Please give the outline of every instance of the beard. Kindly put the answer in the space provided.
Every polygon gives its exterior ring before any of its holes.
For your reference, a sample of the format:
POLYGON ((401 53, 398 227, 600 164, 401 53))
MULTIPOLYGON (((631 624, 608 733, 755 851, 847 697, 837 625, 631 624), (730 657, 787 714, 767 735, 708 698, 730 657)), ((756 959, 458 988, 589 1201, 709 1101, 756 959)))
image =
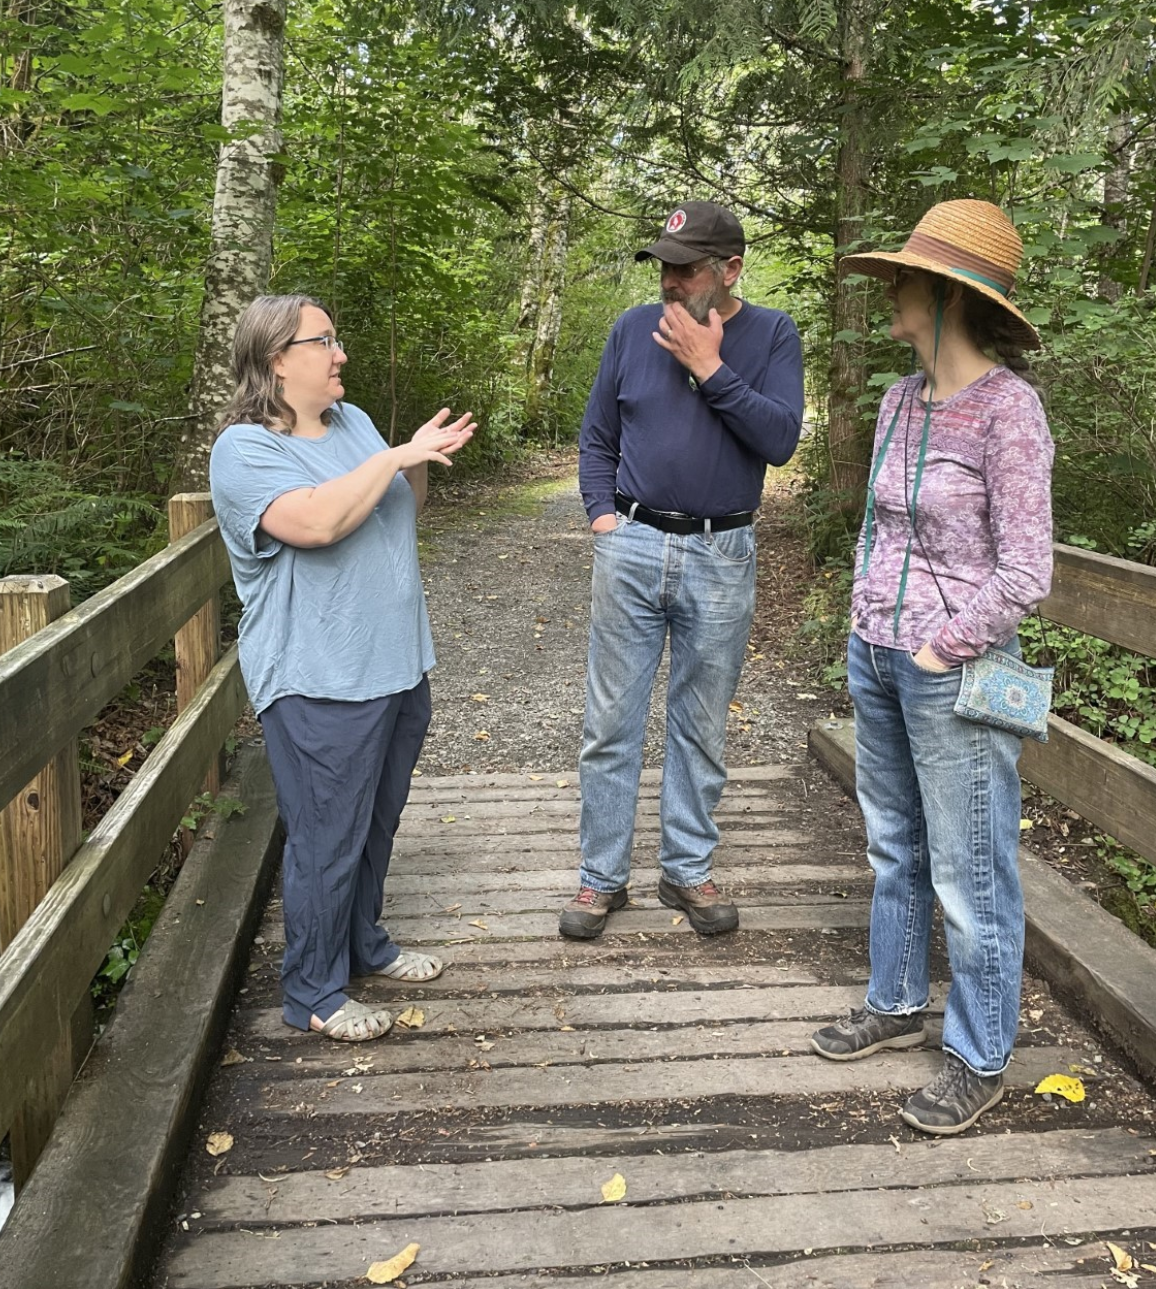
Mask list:
POLYGON ((665 304, 680 303, 694 319, 702 325, 707 325, 711 308, 721 311, 727 291, 720 278, 712 282, 709 287, 697 292, 688 293, 679 288, 661 290, 661 301, 665 304))

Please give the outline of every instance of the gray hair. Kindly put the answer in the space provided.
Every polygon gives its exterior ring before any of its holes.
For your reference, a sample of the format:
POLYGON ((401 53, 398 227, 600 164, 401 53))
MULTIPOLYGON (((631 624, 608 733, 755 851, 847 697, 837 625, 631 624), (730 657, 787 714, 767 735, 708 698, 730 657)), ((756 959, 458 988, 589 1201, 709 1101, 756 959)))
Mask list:
MULTIPOLYGON (((293 339, 299 324, 301 311, 306 306, 318 307, 332 320, 331 311, 318 299, 302 294, 260 296, 253 300, 241 316, 234 335, 232 351, 232 372, 237 386, 219 421, 217 433, 234 423, 259 424, 271 430, 290 432, 296 423, 296 413, 284 398, 272 364, 275 357, 284 350, 293 339)), ((330 414, 328 410, 321 415, 322 422, 327 424, 330 414)))

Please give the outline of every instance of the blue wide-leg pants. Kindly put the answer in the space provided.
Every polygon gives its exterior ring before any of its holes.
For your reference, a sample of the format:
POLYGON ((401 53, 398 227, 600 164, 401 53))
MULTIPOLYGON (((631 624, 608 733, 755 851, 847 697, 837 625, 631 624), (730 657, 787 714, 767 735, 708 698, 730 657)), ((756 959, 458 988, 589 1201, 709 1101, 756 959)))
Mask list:
POLYGON ((260 713, 281 817, 287 833, 283 859, 283 894, 286 946, 282 968, 283 1014, 286 1023, 308 1031, 312 1015, 325 1022, 348 999, 344 991, 351 976, 366 975, 390 965, 401 951, 379 923, 393 842, 432 712, 427 677, 411 690, 357 703, 285 696, 260 713))

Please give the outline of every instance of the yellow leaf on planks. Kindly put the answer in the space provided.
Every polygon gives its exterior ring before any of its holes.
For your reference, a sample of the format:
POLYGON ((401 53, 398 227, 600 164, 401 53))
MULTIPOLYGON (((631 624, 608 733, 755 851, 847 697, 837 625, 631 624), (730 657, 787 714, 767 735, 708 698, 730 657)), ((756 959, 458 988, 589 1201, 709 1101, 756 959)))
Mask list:
POLYGON ((528 776, 531 781, 536 782, 541 780, 545 776, 538 774, 532 774, 528 776))
POLYGON ((452 815, 441 816, 441 822, 448 824, 456 822, 456 816, 452 815))
POLYGON ((601 1186, 601 1192, 604 1203, 614 1203, 623 1199, 626 1195, 627 1185, 621 1174, 616 1173, 613 1177, 601 1186))
POLYGON ((1113 1259, 1115 1270, 1128 1271, 1132 1270, 1134 1264, 1132 1258, 1124 1249, 1110 1241, 1104 1241, 1113 1259))
POLYGON ((564 788, 569 786, 568 780, 564 779, 560 779, 556 781, 556 787, 560 788, 564 788))
POLYGON ((488 931, 488 927, 481 919, 477 919, 470 922, 469 925, 476 927, 482 930, 488 931))
POLYGON ((1050 1093, 1059 1095, 1074 1103, 1082 1102, 1085 1098, 1085 1087, 1080 1079, 1060 1074, 1053 1074, 1043 1079, 1034 1089, 1035 1093, 1044 1094, 1050 1093))
POLYGON ((386 1261, 374 1263, 369 1267, 366 1278, 371 1284, 387 1284, 395 1281, 415 1261, 420 1248, 419 1244, 411 1243, 399 1253, 386 1261))
POLYGON ((419 1008, 411 1006, 407 1008, 400 1014, 396 1018, 397 1023, 405 1027, 414 1029, 422 1027, 425 1021, 425 1013, 419 1008))
POLYGON ((222 1131, 210 1134, 206 1143, 206 1150, 211 1156, 216 1157, 228 1152, 234 1146, 234 1138, 230 1133, 222 1131))
POLYGON ((672 925, 676 926, 682 923, 684 920, 683 916, 680 915, 672 917, 672 925))

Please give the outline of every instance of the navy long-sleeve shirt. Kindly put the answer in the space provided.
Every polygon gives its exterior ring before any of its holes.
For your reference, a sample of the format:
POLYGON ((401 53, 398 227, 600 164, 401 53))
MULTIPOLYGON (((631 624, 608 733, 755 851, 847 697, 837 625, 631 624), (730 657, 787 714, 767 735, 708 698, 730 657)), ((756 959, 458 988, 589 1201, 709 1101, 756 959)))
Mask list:
POLYGON ((785 465, 797 446, 803 412, 803 373, 801 343, 795 324, 786 313, 745 303, 726 323, 720 354, 723 366, 697 387, 684 365, 652 339, 664 310, 660 303, 628 309, 615 323, 606 345, 580 433, 580 486, 589 521, 614 511, 616 489, 649 508, 711 518, 758 507, 767 464, 785 465))

